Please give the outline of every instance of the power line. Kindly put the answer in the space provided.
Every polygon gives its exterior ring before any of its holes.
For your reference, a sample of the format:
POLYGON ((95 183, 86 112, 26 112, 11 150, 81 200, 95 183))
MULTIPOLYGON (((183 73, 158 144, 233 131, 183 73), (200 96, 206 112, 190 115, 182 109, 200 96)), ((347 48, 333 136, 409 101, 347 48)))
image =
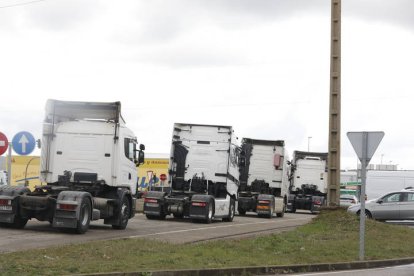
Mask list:
POLYGON ((1 6, 0 5, 0 9, 9 8, 14 7, 27 5, 34 4, 39 2, 43 2, 48 0, 33 0, 33 1, 18 3, 9 5, 1 6))

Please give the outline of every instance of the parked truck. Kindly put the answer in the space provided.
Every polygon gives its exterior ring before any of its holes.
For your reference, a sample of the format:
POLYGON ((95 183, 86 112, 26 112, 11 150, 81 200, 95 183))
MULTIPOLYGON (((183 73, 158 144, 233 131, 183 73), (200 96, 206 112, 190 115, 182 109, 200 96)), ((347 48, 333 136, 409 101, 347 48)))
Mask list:
POLYGON ((326 205, 327 195, 327 161, 328 153, 314 152, 294 151, 291 164, 290 187, 289 186, 290 194, 288 198, 287 210, 290 212, 296 212, 297 209, 302 209, 311 211, 313 213, 319 211, 321 206, 326 205))
POLYGON ((0 225, 18 228, 23 228, 29 219, 35 218, 41 221, 49 221, 53 227, 71 229, 78 233, 85 233, 88 229, 91 220, 104 219, 104 224, 109 224, 115 229, 125 229, 129 219, 135 215, 135 197, 137 189, 137 171, 136 167, 144 161, 144 148, 143 144, 137 149, 137 139, 133 132, 125 126, 125 122, 121 115, 121 102, 104 103, 90 102, 76 102, 48 100, 46 106, 46 113, 43 124, 41 159, 41 178, 44 185, 36 186, 33 191, 23 186, 0 186, 0 225))
POLYGON ((274 213, 279 217, 283 217, 286 209, 289 185, 289 167, 287 163, 288 159, 284 141, 282 140, 260 140, 247 138, 243 138, 242 143, 242 155, 243 161, 240 167, 240 186, 238 194, 238 211, 239 215, 244 215, 248 212, 255 212, 260 216, 272 218, 274 213))
POLYGON ((236 143, 236 139, 232 126, 189 124, 175 123, 173 131, 169 168, 169 177, 168 181, 171 188, 170 192, 151 191, 147 193, 144 202, 144 213, 148 219, 164 219, 168 214, 179 218, 186 217, 196 221, 203 221, 208 224, 214 219, 220 218, 224 221, 232 221, 235 213, 239 180, 239 170, 240 148, 236 143))

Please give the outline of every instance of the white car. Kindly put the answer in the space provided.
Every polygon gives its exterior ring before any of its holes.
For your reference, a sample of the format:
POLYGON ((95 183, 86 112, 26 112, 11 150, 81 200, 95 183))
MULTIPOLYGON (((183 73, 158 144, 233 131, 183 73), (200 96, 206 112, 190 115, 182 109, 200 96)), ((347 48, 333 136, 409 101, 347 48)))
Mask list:
POLYGON ((359 202, 358 198, 354 195, 346 194, 342 194, 344 195, 340 195, 340 206, 347 207, 352 206, 350 205, 358 204, 359 202))
MULTIPOLYGON (((404 189, 404 190, 396 192, 389 193, 377 199, 366 201, 365 205, 366 213, 366 217, 381 220, 414 220, 414 189, 404 189)), ((361 206, 357 204, 349 207, 347 212, 353 213, 359 215, 361 206)))

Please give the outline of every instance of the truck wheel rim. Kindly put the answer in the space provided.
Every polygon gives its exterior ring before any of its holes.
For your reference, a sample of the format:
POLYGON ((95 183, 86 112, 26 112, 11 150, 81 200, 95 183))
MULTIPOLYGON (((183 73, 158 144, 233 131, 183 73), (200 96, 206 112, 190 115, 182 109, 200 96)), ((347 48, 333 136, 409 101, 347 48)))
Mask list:
POLYGON ((128 210, 127 205, 128 204, 124 203, 121 208, 122 223, 123 221, 124 223, 127 219, 129 214, 128 215, 128 210))
POLYGON ((212 204, 209 204, 208 217, 210 220, 212 218, 213 212, 212 204))
POLYGON ((82 225, 86 225, 88 221, 89 215, 88 207, 87 209, 85 205, 82 210, 82 225))

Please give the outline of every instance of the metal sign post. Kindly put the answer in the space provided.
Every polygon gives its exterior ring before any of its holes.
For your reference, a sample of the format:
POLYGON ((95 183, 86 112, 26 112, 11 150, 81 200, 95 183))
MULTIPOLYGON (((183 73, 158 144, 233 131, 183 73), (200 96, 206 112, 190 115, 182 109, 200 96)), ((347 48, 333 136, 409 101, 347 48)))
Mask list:
POLYGON ((365 205, 366 183, 366 169, 372 157, 381 141, 384 136, 384 132, 348 132, 347 135, 357 155, 361 162, 361 188, 360 201, 361 205, 360 214, 360 229, 359 252, 359 260, 362 261, 364 260, 365 252, 365 205))
POLYGON ((8 152, 8 168, 7 175, 8 173, 7 178, 7 185, 11 186, 12 171, 11 166, 12 168, 12 145, 13 144, 9 143, 8 152))
MULTIPOLYGON (((366 168, 368 164, 367 163, 366 158, 362 158, 361 163, 361 188, 360 201, 361 205, 360 216, 360 228, 359 251, 359 260, 362 261, 364 260, 365 252, 365 221, 366 217, 365 212, 365 205, 366 183, 366 168)), ((368 137, 367 133, 363 133, 362 150, 362 154, 366 157, 367 155, 368 137)))

